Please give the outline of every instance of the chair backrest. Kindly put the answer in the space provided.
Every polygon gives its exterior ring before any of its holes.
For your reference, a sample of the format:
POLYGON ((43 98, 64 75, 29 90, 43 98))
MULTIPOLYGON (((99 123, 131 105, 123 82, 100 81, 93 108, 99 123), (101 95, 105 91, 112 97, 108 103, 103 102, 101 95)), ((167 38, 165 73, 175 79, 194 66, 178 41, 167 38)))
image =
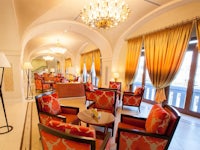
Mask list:
POLYGON ((48 92, 42 93, 40 94, 35 96, 35 99, 38 112, 42 112, 42 104, 41 106, 42 97, 46 95, 51 95, 56 93, 54 91, 50 91, 48 92))
POLYGON ((95 90, 93 94, 94 98, 94 103, 95 101, 94 108, 95 108, 111 112, 112 113, 114 114, 112 115, 116 115, 117 101, 117 90, 105 89, 97 89, 99 90, 95 90))
POLYGON ((109 88, 114 89, 118 89, 116 90, 121 91, 121 82, 117 82, 111 81, 109 83, 109 88))
POLYGON ((74 135, 62 132, 58 130, 51 128, 39 123, 38 125, 41 139, 42 144, 43 148, 43 150, 49 150, 50 148, 56 150, 67 149, 80 150, 95 150, 95 145, 96 147, 95 140, 97 139, 89 137, 79 136, 74 135))
POLYGON ((179 122, 181 116, 179 112, 173 107, 169 105, 164 105, 163 108, 169 113, 170 117, 170 121, 168 127, 166 131, 166 135, 169 136, 168 143, 169 144, 165 147, 168 147, 170 143, 176 129, 179 122))

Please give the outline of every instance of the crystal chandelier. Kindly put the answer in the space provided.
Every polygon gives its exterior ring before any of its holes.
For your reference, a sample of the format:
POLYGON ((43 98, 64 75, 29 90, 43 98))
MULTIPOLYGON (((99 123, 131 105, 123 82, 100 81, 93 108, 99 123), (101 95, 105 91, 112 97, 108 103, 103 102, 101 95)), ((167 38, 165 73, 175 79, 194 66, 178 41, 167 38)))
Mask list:
POLYGON ((46 61, 51 61, 55 58, 52 56, 43 56, 43 59, 46 61))
POLYGON ((57 53, 64 54, 65 53, 67 49, 65 47, 61 46, 61 43, 60 45, 59 40, 57 40, 57 43, 55 47, 51 47, 50 49, 53 53, 57 53))
POLYGON ((124 22, 127 18, 130 11, 127 4, 126 5, 124 0, 93 0, 89 5, 84 7, 84 8, 81 12, 81 18, 84 23, 92 27, 97 28, 101 28, 106 29, 117 26, 120 22, 124 22))

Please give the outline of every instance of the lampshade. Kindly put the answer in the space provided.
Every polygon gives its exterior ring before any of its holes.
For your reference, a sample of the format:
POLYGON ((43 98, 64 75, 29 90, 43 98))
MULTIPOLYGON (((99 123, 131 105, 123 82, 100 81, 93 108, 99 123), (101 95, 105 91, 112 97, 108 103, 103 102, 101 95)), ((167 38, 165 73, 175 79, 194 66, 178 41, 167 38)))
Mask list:
POLYGON ((23 68, 26 69, 33 69, 33 68, 30 62, 25 62, 23 68))
POLYGON ((119 78, 119 73, 116 72, 113 74, 114 78, 117 78, 115 79, 119 78))
POLYGON ((0 52, 0 67, 11 67, 9 62, 8 61, 4 53, 2 52, 0 52))

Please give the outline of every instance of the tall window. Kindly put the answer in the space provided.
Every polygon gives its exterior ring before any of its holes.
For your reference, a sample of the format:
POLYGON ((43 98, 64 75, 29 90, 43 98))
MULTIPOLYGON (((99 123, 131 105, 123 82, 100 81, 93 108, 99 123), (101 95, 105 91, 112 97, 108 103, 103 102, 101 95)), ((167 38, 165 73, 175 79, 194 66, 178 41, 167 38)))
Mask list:
POLYGON ((186 94, 188 83, 190 72, 190 68, 192 59, 193 51, 187 51, 186 53, 183 61, 179 71, 176 77, 173 81, 170 86, 170 91, 168 100, 168 104, 181 108, 184 108, 185 104, 186 96, 186 94))

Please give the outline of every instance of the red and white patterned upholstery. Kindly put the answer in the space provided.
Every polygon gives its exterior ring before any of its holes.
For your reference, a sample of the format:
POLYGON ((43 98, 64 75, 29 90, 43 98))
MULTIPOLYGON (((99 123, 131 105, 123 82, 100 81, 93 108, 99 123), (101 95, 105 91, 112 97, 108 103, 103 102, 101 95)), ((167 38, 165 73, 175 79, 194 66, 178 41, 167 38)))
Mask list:
POLYGON ((170 120, 170 116, 168 112, 162 108, 159 104, 155 104, 157 105, 154 105, 150 112, 145 124, 146 132, 153 133, 161 134, 165 134, 166 131, 170 120))
POLYGON ((61 109, 60 104, 57 97, 55 97, 52 95, 45 95, 42 97, 41 104, 43 113, 44 112, 50 113, 51 114, 56 115, 60 113, 61 113, 61 109))
POLYGON ((40 94, 36 96, 35 97, 37 107, 38 115, 40 123, 42 123, 48 125, 48 122, 51 120, 57 120, 69 123, 78 124, 80 122, 77 116, 78 112, 79 112, 79 108, 77 107, 62 106, 60 105, 58 100, 58 96, 56 92, 50 91, 52 92, 47 92, 40 94))
POLYGON ((122 87, 121 82, 116 82, 110 81, 109 84, 109 88, 112 89, 117 89, 117 99, 120 100, 121 98, 121 85, 122 87))
POLYGON ((107 133, 104 138, 97 139, 95 135, 96 134, 94 129, 93 128, 85 127, 64 123, 60 123, 56 121, 50 121, 48 126, 46 126, 42 124, 38 124, 39 129, 40 133, 43 150, 92 150, 98 150, 102 149, 109 150, 110 148, 110 143, 109 139, 110 133, 107 133))
POLYGON ((144 87, 137 87, 134 93, 132 92, 125 92, 123 93, 122 102, 122 110, 123 108, 124 105, 138 107, 138 108, 140 112, 140 105, 142 101, 144 91, 144 87))
POLYGON ((168 105, 165 105, 162 107, 157 104, 152 107, 152 108, 147 119, 143 118, 135 117, 129 115, 121 114, 121 120, 118 125, 118 129, 116 139, 117 146, 117 150, 122 150, 126 149, 135 150, 167 150, 177 126, 180 119, 180 115, 178 111, 173 107, 168 105))
MULTIPOLYGON (((105 89, 107 90, 100 89, 93 91, 94 97, 94 102, 87 107, 88 108, 86 109, 97 108, 98 111, 104 111, 114 114, 112 115, 116 115, 117 103, 116 104, 117 98, 117 91, 115 90, 111 90, 105 89)), ((107 127, 112 129, 112 131, 114 130, 114 123, 112 123, 108 125, 109 126, 107 127)), ((112 133, 113 136, 113 132, 112 132, 112 133)))

